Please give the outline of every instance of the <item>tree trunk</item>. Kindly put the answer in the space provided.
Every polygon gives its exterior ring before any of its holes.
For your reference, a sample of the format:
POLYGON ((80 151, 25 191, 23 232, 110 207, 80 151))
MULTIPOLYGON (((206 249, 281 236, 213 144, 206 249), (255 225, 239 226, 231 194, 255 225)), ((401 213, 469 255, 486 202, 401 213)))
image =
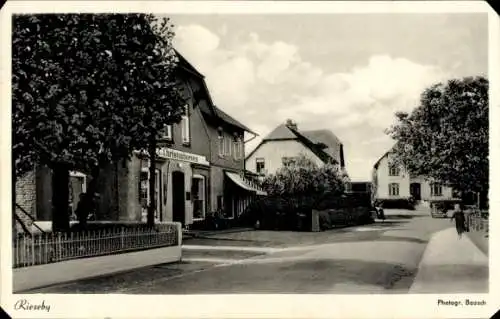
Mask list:
POLYGON ((57 164, 53 167, 52 184, 53 191, 52 196, 52 203, 53 207, 52 214, 52 228, 53 232, 62 232, 69 231, 70 227, 69 220, 69 169, 67 165, 63 164, 57 164))
POLYGON ((155 176, 156 171, 156 167, 155 163, 156 159, 156 139, 153 133, 153 137, 150 142, 148 150, 150 163, 149 170, 149 195, 150 201, 147 214, 147 227, 154 227, 155 221, 155 213, 156 203, 155 192, 156 174, 155 176))

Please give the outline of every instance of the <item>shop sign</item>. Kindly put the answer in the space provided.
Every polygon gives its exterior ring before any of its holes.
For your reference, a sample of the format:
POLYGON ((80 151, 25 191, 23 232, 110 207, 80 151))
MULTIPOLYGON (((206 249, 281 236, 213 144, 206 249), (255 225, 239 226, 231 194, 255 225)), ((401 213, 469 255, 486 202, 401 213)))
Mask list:
POLYGON ((182 161, 199 164, 204 165, 209 165, 209 162, 207 161, 205 156, 189 153, 171 149, 169 148, 161 148, 157 149, 157 156, 162 157, 160 158, 175 160, 182 161))

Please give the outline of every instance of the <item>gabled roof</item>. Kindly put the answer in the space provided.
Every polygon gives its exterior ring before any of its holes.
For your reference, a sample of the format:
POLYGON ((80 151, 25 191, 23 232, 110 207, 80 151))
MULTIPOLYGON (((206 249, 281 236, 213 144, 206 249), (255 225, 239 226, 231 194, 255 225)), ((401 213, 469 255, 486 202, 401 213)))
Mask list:
POLYGON ((238 128, 248 132, 255 135, 259 135, 223 111, 214 104, 207 86, 205 80, 205 76, 198 71, 193 65, 189 63, 187 59, 182 56, 178 51, 174 49, 174 51, 179 61, 178 64, 182 69, 193 75, 197 77, 201 80, 202 87, 206 94, 208 102, 205 106, 204 102, 200 105, 200 109, 203 115, 215 118, 216 120, 221 121, 230 125, 238 128))
POLYGON ((392 147, 387 151, 375 162, 374 166, 375 170, 376 168, 377 170, 380 163, 380 161, 384 158, 389 154, 392 153, 395 147, 395 145, 392 147))
POLYGON ((316 130, 302 131, 302 134, 312 141, 316 143, 322 143, 327 147, 323 150, 331 156, 336 158, 338 154, 341 143, 340 139, 330 130, 323 129, 321 130, 316 130))
POLYGON ((297 135, 292 132, 286 125, 287 124, 282 124, 277 127, 264 138, 263 141, 279 140, 296 139, 297 135))
POLYGON ((248 158, 263 144, 267 142, 273 141, 286 140, 296 140, 301 143, 315 154, 319 159, 325 163, 333 159, 333 160, 337 161, 337 158, 324 151, 322 145, 321 147, 320 142, 313 141, 306 136, 306 135, 299 131, 285 124, 281 124, 265 137, 261 142, 246 158, 248 158))
POLYGON ((214 104, 214 108, 219 119, 226 123, 246 131, 255 135, 259 135, 258 134, 254 132, 249 128, 237 120, 226 113, 216 106, 214 104))

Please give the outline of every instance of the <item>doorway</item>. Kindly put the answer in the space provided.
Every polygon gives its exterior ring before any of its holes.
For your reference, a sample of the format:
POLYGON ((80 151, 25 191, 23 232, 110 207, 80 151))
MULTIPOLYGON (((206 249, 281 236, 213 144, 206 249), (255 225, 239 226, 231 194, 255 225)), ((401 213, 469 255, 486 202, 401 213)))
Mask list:
POLYGON ((173 171, 172 174, 172 202, 173 222, 180 222, 184 228, 185 222, 185 186, 184 173, 179 171, 173 171))
POLYGON ((421 200, 421 184, 419 183, 413 183, 411 184, 410 185, 410 195, 416 200, 421 200))

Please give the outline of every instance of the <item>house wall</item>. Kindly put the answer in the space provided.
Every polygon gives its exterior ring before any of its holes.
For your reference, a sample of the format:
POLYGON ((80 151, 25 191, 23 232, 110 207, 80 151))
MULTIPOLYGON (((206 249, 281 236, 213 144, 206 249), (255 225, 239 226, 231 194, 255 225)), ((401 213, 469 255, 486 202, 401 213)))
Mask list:
POLYGON ((243 171, 245 163, 244 156, 243 134, 243 130, 230 130, 226 127, 223 127, 223 134, 224 138, 231 140, 231 153, 228 155, 221 155, 219 137, 219 133, 216 126, 209 124, 207 126, 210 138, 210 146, 212 153, 210 159, 211 164, 221 167, 224 167, 229 169, 243 171), (236 158, 234 155, 234 135, 235 133, 239 136, 241 141, 240 146, 240 157, 236 158))
MULTIPOLYGON (((189 108, 190 130, 190 134, 191 140, 189 144, 183 144, 182 137, 182 130, 181 123, 172 124, 173 143, 169 147, 176 150, 202 155, 210 159, 210 145, 209 141, 210 137, 206 129, 205 123, 199 107, 193 107, 194 102, 192 95, 188 99, 189 108)), ((199 90, 200 85, 197 80, 190 78, 185 80, 193 91, 199 90)))
POLYGON ((274 174, 282 165, 282 157, 293 157, 302 154, 309 158, 318 165, 320 166, 324 164, 315 154, 302 144, 295 140, 285 140, 281 141, 267 141, 260 145, 257 150, 246 159, 246 169, 252 172, 256 172, 256 158, 264 158, 265 166, 265 170, 267 170, 267 174, 274 174))
MULTIPOLYGON (((211 211, 217 211, 218 208, 222 209, 224 207, 218 207, 218 199, 217 201, 218 196, 224 196, 224 168, 222 167, 212 165, 210 172, 210 187, 211 191, 210 198, 211 205, 210 206, 211 211)), ((224 202, 222 199, 222 205, 224 202)))
MULTIPOLYGON (((34 170, 27 173, 21 177, 17 178, 15 185, 15 200, 17 205, 19 205, 22 209, 15 206, 16 215, 22 220, 23 224, 30 228, 32 223, 30 216, 35 217, 36 215, 36 174, 34 170)), ((22 227, 18 221, 14 222, 15 227, 14 231, 17 233, 24 232, 22 227)))
POLYGON ((400 172, 399 176, 389 176, 389 160, 388 156, 386 156, 380 160, 379 165, 376 171, 377 177, 376 194, 376 198, 380 199, 395 198, 408 198, 410 195, 410 180, 409 175, 404 168, 400 168, 400 172), (399 186, 399 195, 397 196, 389 195, 389 184, 398 182, 399 186))
POLYGON ((442 196, 431 196, 431 182, 423 177, 410 177, 408 172, 402 167, 400 167, 400 172, 399 176, 389 176, 389 155, 387 155, 380 160, 378 168, 376 170, 376 190, 375 188, 376 198, 380 199, 395 198, 408 198, 410 195, 410 185, 413 183, 420 183, 421 200, 451 199, 453 198, 452 194, 453 194, 452 188, 443 186, 442 189, 442 196), (389 196, 389 183, 399 183, 399 196, 389 196))
POLYGON ((410 183, 420 183, 421 187, 421 199, 424 200, 448 199, 452 199, 453 197, 453 192, 452 188, 448 187, 442 186, 442 196, 431 196, 431 182, 422 177, 413 177, 415 178, 411 178, 410 183))

